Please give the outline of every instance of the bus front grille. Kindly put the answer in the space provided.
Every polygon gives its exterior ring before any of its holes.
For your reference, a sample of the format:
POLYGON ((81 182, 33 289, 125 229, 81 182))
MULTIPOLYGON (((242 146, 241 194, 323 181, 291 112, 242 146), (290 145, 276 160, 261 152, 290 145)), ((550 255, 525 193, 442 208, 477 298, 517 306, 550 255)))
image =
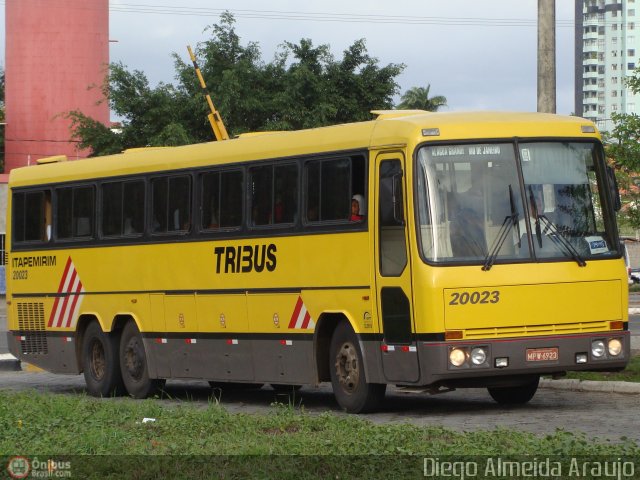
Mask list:
POLYGON ((18 322, 21 338, 21 354, 47 354, 48 350, 44 312, 44 304, 40 302, 23 302, 17 304, 18 322))
POLYGON ((593 322, 583 322, 540 325, 511 326, 505 327, 492 327, 472 329, 466 329, 464 332, 464 339, 497 338, 527 336, 535 336, 558 335, 575 333, 602 332, 610 329, 610 321, 595 321, 593 322))

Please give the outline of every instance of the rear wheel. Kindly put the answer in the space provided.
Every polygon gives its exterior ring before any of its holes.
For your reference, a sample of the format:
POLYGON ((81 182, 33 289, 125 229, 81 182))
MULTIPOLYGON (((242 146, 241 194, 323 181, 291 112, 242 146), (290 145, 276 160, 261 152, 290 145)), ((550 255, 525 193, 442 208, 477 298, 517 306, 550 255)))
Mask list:
POLYGON ((335 330, 331 340, 330 349, 330 365, 331 379, 334 395, 339 405, 349 413, 361 413, 373 411, 379 407, 384 397, 386 389, 386 384, 366 383, 363 359, 357 337, 348 324, 342 322, 335 330))
POLYGON ((84 334, 82 346, 82 361, 83 371, 88 393, 96 397, 103 397, 122 394, 124 391, 120 368, 118 352, 119 338, 118 332, 104 333, 97 322, 92 322, 87 328, 84 334))
POLYGON ((147 359, 142 337, 137 327, 134 322, 128 322, 123 330, 121 338, 119 353, 123 381, 127 391, 133 398, 145 398, 157 392, 164 384, 163 380, 149 378, 147 359))
POLYGON ((530 401, 536 393, 539 382, 539 377, 535 377, 535 379, 521 386, 505 387, 489 387, 488 392, 495 401, 500 404, 524 404, 530 401))

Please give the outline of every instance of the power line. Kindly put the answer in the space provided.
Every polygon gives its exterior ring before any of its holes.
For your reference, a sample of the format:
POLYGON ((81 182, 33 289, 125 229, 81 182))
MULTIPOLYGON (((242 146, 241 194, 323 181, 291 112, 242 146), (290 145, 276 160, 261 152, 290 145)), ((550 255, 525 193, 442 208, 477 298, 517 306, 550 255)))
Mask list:
MULTIPOLYGON (((109 11, 117 13, 144 14, 182 16, 218 17, 223 13, 228 11, 238 18, 270 20, 352 23, 418 25, 459 26, 502 27, 537 27, 537 18, 504 18, 411 16, 376 14, 346 13, 311 12, 245 9, 230 9, 195 7, 137 3, 124 3, 109 6, 109 11)), ((556 27, 574 27, 574 20, 557 20, 556 27)), ((0 0, 0 5, 4 5, 6 0, 0 0)))
MULTIPOLYGON (((218 16, 226 11, 231 12, 235 17, 268 20, 310 21, 323 22, 358 23, 417 25, 470 26, 504 26, 508 27, 521 26, 529 26, 533 27, 537 25, 537 19, 510 19, 463 17, 459 18, 449 17, 436 17, 410 16, 339 13, 287 11, 235 9, 220 9, 193 7, 140 4, 121 4, 110 7, 112 12, 144 13, 167 15, 218 16)), ((560 20, 557 26, 573 26, 573 21, 560 20)))

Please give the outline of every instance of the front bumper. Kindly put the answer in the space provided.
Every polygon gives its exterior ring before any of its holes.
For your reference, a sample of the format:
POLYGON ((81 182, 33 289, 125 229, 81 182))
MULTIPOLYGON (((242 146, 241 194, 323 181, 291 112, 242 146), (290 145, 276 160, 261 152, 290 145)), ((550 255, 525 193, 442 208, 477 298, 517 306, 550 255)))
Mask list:
POLYGON ((418 349, 420 376, 420 383, 424 385, 440 384, 450 386, 489 386, 502 383, 509 378, 574 371, 595 370, 613 371, 623 369, 629 361, 630 353, 630 335, 628 331, 611 331, 607 332, 555 336, 476 340, 472 341, 420 342, 418 349), (469 353, 475 348, 483 348, 486 353, 486 362, 476 366, 469 358, 463 365, 456 367, 449 362, 450 351, 455 347, 469 353), (592 342, 599 340, 607 341, 614 338, 622 343, 622 350, 617 356, 609 355, 607 351, 602 358, 596 358, 592 353, 592 342), (496 359, 506 359, 506 366, 496 367, 496 359), (578 357, 586 359, 586 363, 577 363, 578 357))

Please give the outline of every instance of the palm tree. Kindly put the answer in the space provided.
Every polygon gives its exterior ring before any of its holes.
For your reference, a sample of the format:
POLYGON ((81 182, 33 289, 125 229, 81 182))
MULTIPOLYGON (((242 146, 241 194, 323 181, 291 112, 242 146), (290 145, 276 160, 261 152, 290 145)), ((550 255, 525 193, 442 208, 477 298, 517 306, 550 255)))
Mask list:
POLYGON ((397 108, 404 109, 417 109, 435 112, 440 108, 447 105, 447 100, 445 96, 438 95, 440 96, 429 97, 430 88, 430 84, 425 87, 413 87, 406 91, 401 97, 401 101, 397 108))

